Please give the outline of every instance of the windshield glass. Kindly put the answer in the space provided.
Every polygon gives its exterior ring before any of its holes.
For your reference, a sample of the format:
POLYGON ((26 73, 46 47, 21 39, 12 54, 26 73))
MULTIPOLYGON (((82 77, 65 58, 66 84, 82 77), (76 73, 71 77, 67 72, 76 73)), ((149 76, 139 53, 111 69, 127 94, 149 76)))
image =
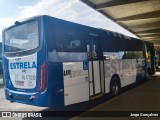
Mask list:
POLYGON ((35 22, 32 22, 20 25, 10 29, 5 32, 4 49, 5 52, 16 52, 25 51, 37 48, 39 44, 38 31, 38 21, 33 21, 35 22))

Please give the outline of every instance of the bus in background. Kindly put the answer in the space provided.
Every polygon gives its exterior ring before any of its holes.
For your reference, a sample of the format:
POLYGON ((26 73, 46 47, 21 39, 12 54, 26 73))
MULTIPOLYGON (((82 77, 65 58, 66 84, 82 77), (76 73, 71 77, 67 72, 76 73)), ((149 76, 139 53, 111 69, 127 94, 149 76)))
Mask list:
POLYGON ((145 41, 146 49, 146 56, 147 68, 147 72, 150 76, 151 75, 155 73, 156 65, 156 59, 155 61, 156 55, 155 57, 156 53, 155 55, 155 49, 153 43, 152 43, 145 41))
POLYGON ((0 42, 0 74, 3 74, 2 63, 2 42, 0 42))
POLYGON ((96 97, 106 95, 104 94, 110 93, 114 96, 118 94, 121 88, 141 80, 145 80, 148 75, 154 74, 153 67, 154 63, 152 64, 154 55, 152 50, 153 44, 117 33, 100 29, 90 27, 43 15, 43 16, 34 17, 21 22, 15 22, 15 25, 3 30, 3 59, 4 81, 5 86, 4 87, 6 99, 14 102, 18 102, 32 105, 49 107, 64 106, 87 101, 91 100, 96 97))
POLYGON ((157 51, 158 55, 158 61, 159 59, 158 63, 158 66, 160 66, 160 50, 157 51))
POLYGON ((156 71, 159 67, 159 64, 160 60, 159 55, 160 57, 159 52, 159 50, 157 49, 155 49, 155 65, 156 71))

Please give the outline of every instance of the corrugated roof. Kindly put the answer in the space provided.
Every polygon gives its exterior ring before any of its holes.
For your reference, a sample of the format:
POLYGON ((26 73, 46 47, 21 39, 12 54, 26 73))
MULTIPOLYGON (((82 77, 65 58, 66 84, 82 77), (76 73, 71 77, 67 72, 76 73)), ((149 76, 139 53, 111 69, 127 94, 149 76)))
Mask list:
POLYGON ((153 42, 157 48, 160 48, 160 0, 80 0, 82 1, 86 4, 101 13, 105 16, 111 19, 134 34, 135 34, 142 39, 148 41, 153 42))

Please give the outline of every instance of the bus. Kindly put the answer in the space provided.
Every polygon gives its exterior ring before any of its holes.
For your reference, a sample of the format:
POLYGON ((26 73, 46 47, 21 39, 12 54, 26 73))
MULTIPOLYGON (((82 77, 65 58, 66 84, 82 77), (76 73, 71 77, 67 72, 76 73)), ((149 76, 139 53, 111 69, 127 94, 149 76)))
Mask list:
POLYGON ((104 30, 74 23, 48 16, 43 15, 30 18, 23 21, 16 21, 15 24, 3 30, 2 34, 3 38, 3 47, 2 54, 4 75, 3 73, 5 95, 6 99, 13 102, 17 102, 32 105, 46 107, 56 107, 69 105, 89 101, 109 93, 114 96, 118 95, 121 88, 145 79, 150 75, 154 73, 153 67, 154 56, 153 51, 154 47, 152 43, 147 42, 134 38, 129 37, 115 32, 104 30))

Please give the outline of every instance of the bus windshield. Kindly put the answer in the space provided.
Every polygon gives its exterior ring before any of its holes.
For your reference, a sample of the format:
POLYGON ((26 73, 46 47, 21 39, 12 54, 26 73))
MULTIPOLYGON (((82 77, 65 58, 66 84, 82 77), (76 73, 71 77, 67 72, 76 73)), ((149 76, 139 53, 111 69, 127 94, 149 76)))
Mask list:
POLYGON ((38 27, 38 21, 35 21, 31 22, 19 25, 6 31, 5 32, 4 48, 4 52, 20 52, 34 49, 38 47, 39 46, 39 42, 38 27))

